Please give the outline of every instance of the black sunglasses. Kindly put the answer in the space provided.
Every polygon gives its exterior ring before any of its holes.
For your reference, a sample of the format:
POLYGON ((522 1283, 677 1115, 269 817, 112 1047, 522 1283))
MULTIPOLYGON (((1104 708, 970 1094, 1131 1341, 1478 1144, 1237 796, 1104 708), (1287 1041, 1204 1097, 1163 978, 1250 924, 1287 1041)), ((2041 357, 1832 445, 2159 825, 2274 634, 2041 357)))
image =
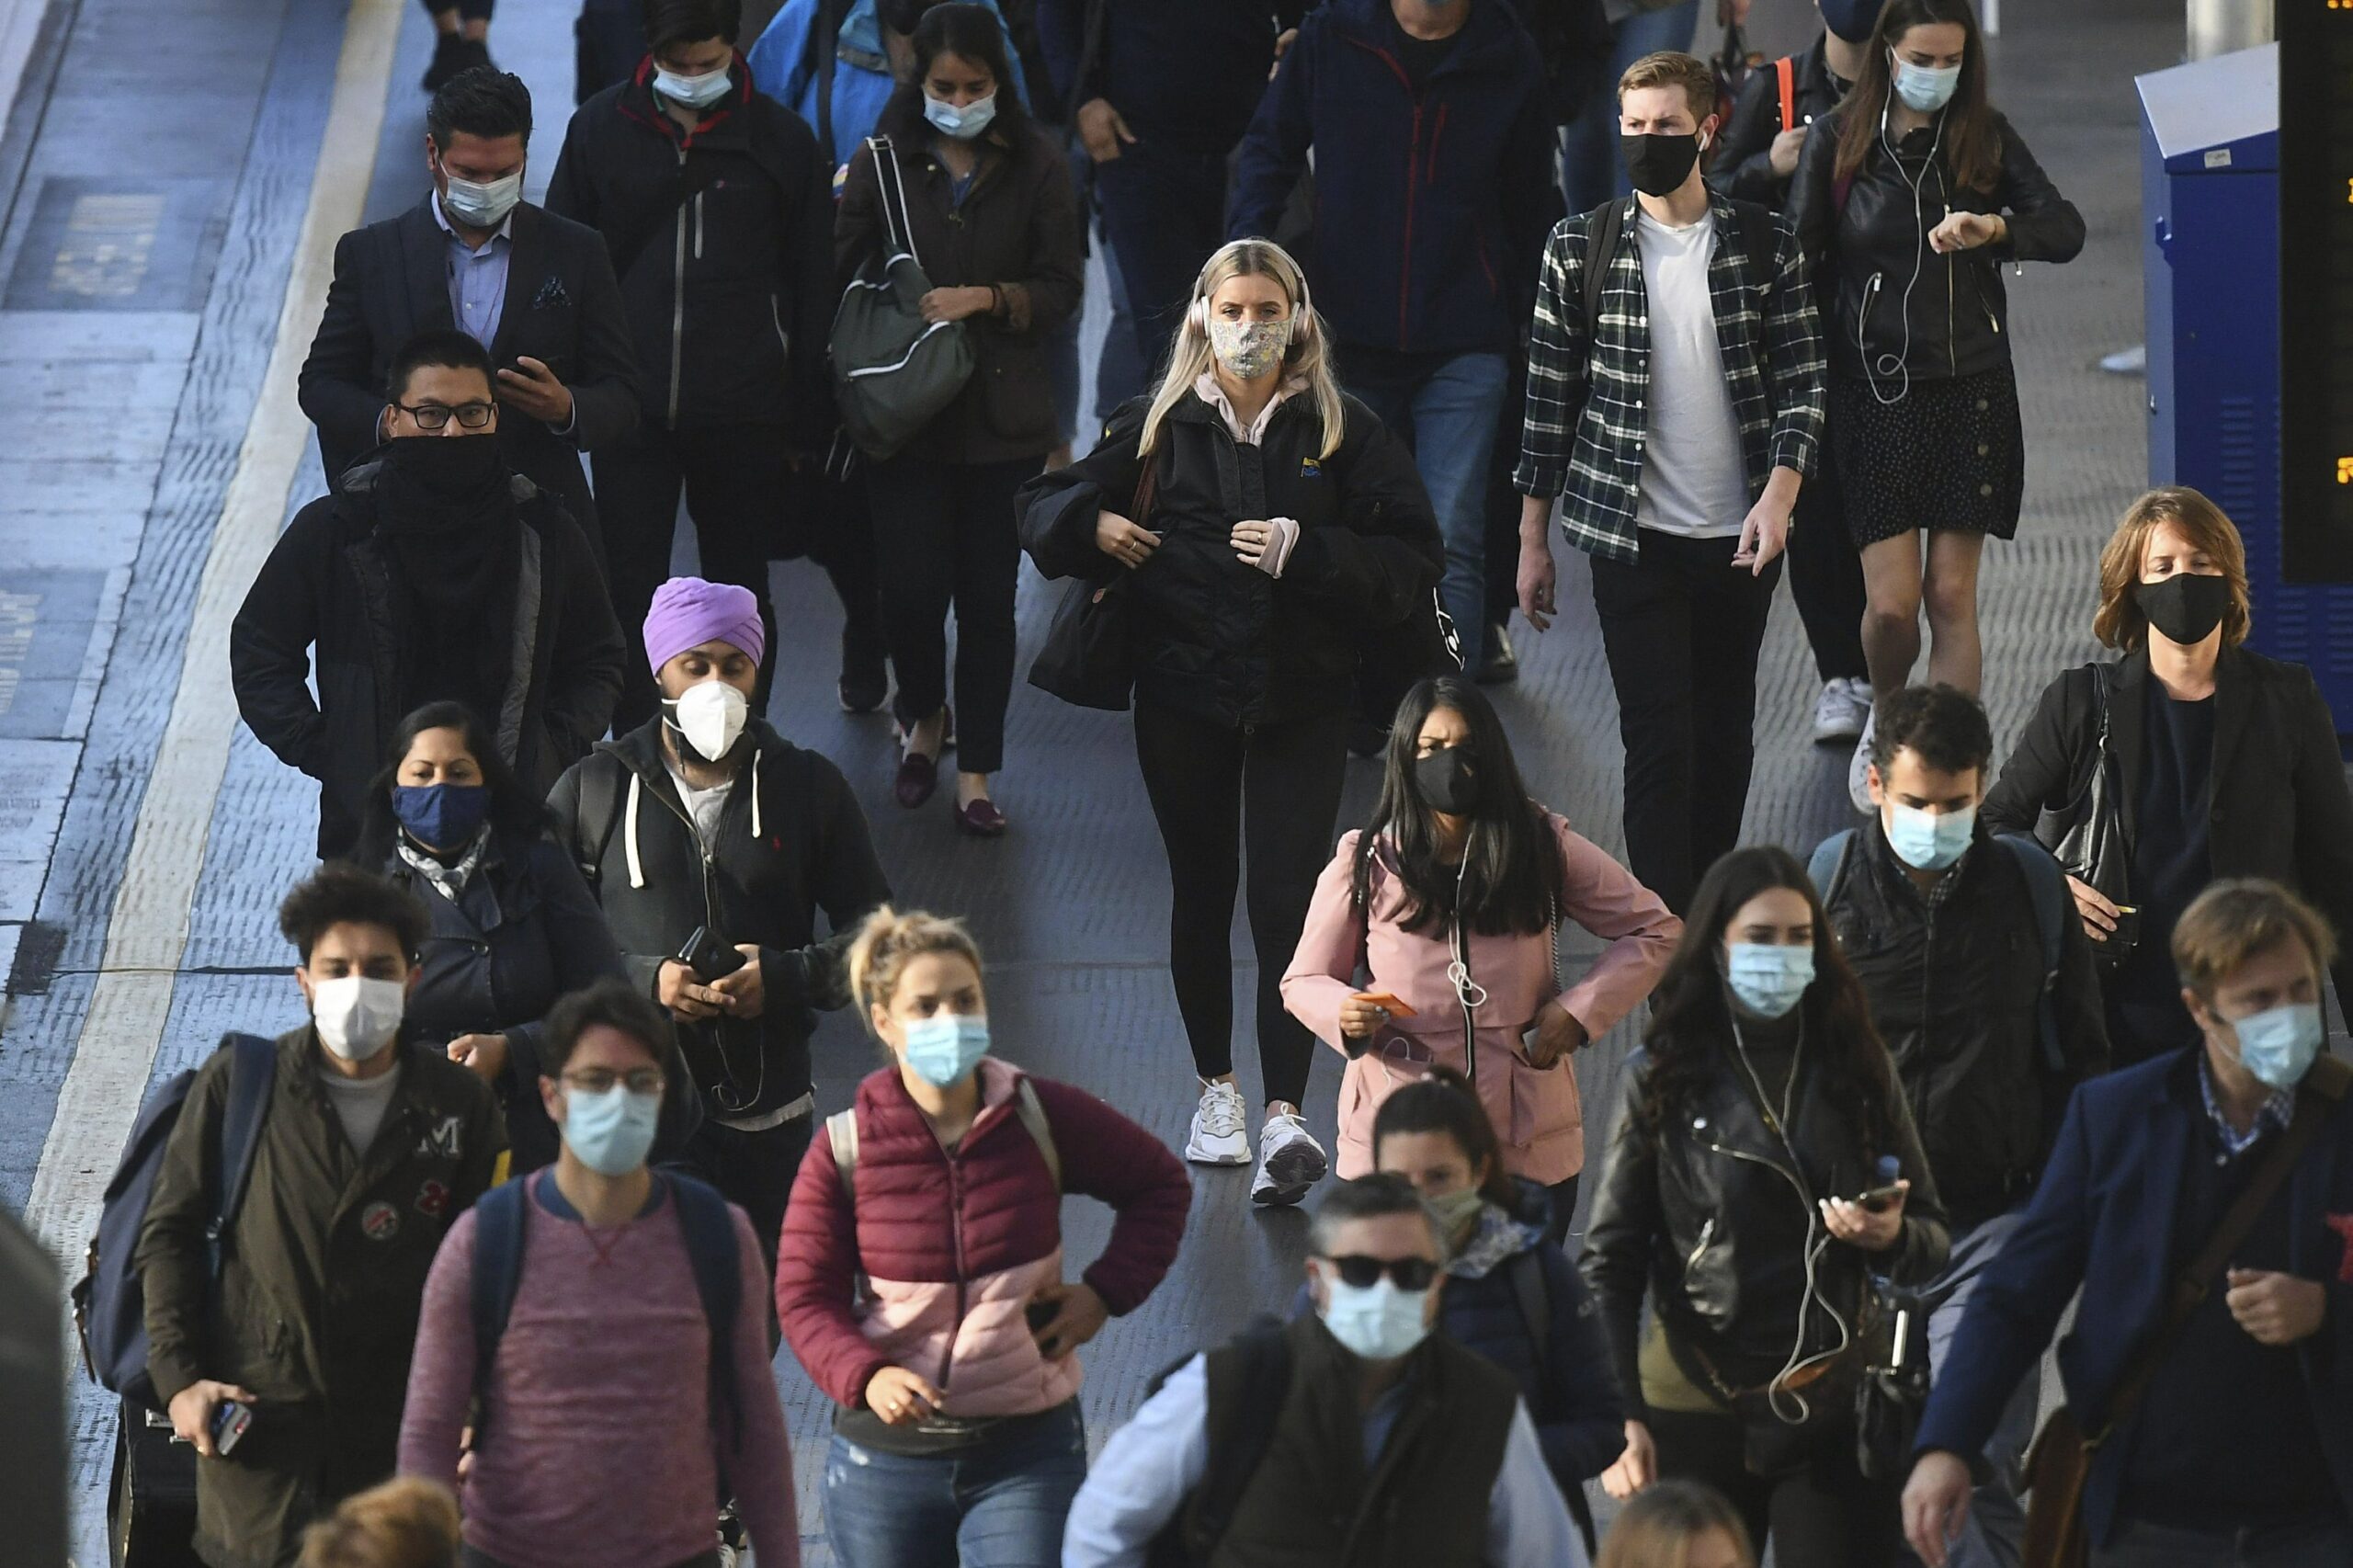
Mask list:
POLYGON ((1353 1289, 1370 1289, 1385 1272, 1401 1290, 1418 1293, 1430 1288, 1438 1274, 1438 1266, 1427 1258, 1415 1257, 1383 1259, 1359 1255, 1325 1258, 1336 1270, 1342 1281, 1353 1289))

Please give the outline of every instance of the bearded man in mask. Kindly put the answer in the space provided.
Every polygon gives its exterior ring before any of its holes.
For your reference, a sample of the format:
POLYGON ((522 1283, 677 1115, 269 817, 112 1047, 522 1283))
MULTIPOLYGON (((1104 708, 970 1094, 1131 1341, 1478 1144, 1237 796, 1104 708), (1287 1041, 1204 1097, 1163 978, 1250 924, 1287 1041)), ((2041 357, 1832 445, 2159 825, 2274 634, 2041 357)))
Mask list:
POLYGON ((817 1012, 847 1005, 847 951, 864 915, 891 897, 864 815, 839 769, 824 756, 792 745, 749 707, 767 640, 756 598, 746 587, 689 577, 670 579, 656 590, 643 625, 644 654, 660 690, 660 711, 644 724, 597 748, 562 778, 550 800, 559 841, 568 846, 599 901, 632 983, 669 1009, 707 1113, 682 1162, 747 1213, 772 1280, 784 1209, 814 1123, 808 1040, 817 1012))
POLYGON ((605 732, 623 684, 625 650, 586 538, 563 502, 509 466, 497 437, 504 417, 489 356, 471 335, 443 329, 413 337, 393 358, 381 421, 390 438, 338 479, 334 494, 305 506, 272 549, 231 630, 232 678, 242 716, 266 746, 320 783, 319 856, 333 859, 353 848, 372 779, 400 718, 432 700, 463 701, 483 720, 505 760, 533 790, 544 790, 605 732))
POLYGON ((506 1175, 506 1138, 493 1088, 438 1051, 404 1043, 400 1027, 427 918, 414 898, 369 872, 335 864, 292 890, 278 910, 280 929, 301 955, 296 973, 312 1017, 273 1043, 233 1035, 197 1073, 156 1176, 135 1259, 143 1278, 150 1373, 176 1431, 198 1452, 196 1552, 210 1568, 289 1568, 310 1520, 392 1474, 424 1289, 438 1247, 454 1220, 506 1175), (258 1091, 261 1108, 246 1189, 221 1242, 210 1240, 218 1166, 230 1107, 258 1091), (216 1422, 229 1403, 243 1407, 226 1426, 216 1422), (243 1422, 228 1453, 221 1444, 243 1422))

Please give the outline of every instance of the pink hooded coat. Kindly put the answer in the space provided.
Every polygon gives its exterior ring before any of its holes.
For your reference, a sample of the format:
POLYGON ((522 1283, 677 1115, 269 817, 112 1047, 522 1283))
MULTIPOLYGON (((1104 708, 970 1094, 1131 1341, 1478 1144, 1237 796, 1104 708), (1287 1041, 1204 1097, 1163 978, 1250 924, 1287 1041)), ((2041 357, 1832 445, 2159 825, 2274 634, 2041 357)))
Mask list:
POLYGON ((1540 1072, 1522 1055, 1521 1041, 1544 1003, 1555 1000, 1597 1040, 1646 997, 1666 967, 1683 927, 1658 897, 1555 813, 1546 812, 1564 862, 1563 916, 1613 944, 1576 984, 1561 990, 1555 970, 1555 932, 1470 937, 1470 976, 1487 996, 1474 1011, 1476 1060, 1465 1063, 1462 1007, 1448 974, 1451 955, 1449 930, 1439 924, 1411 933, 1398 925, 1408 901, 1390 842, 1383 840, 1371 858, 1366 920, 1355 905, 1351 883, 1358 833, 1346 835, 1320 879, 1297 952, 1280 985, 1286 1008, 1329 1045, 1348 1053, 1339 1025, 1339 1006, 1357 991, 1353 979, 1360 949, 1366 955, 1373 993, 1389 993, 1417 1011, 1386 1024, 1347 1065, 1339 1097, 1337 1173, 1349 1179, 1374 1170, 1371 1131, 1378 1108, 1393 1089, 1442 1064, 1470 1075, 1503 1144, 1511 1174, 1550 1186, 1580 1172, 1584 1157, 1581 1105, 1574 1071, 1566 1060, 1540 1072))

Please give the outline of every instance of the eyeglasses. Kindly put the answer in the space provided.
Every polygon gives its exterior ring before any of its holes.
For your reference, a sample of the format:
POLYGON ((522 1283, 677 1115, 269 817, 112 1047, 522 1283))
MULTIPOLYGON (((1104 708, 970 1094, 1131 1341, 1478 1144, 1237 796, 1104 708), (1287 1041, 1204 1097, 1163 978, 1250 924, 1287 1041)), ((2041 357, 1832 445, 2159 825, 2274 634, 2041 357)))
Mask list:
POLYGON ((567 1085, 591 1095, 607 1093, 617 1084, 624 1085, 630 1093, 637 1095, 658 1095, 665 1089, 665 1076, 657 1069, 649 1068, 620 1074, 603 1069, 585 1069, 577 1073, 565 1073, 561 1079, 567 1085))
POLYGON ((495 403, 476 401, 451 407, 430 403, 413 406, 399 403, 394 405, 411 416, 419 427, 426 431, 438 431, 444 428, 453 415, 462 429, 481 430, 490 424, 496 411, 495 403))
POLYGON ((1425 1257, 1381 1259, 1361 1255, 1324 1258, 1336 1270, 1342 1281, 1353 1289, 1370 1289, 1386 1273, 1400 1290, 1416 1293, 1429 1289, 1437 1277, 1439 1266, 1425 1257))

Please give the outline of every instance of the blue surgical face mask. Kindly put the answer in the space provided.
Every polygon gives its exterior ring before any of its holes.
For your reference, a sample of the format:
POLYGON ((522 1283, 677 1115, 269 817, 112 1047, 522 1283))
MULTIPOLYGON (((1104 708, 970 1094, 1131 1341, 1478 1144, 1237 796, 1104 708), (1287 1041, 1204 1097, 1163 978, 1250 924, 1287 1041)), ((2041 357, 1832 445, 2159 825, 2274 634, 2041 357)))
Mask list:
POLYGON ((625 1083, 617 1083, 606 1090, 594 1093, 565 1086, 565 1118, 561 1131, 563 1142, 585 1165, 600 1175, 616 1179, 645 1165, 657 1131, 662 1097, 660 1093, 631 1092, 625 1083))
POLYGON ((2234 1022, 2241 1064, 2260 1082, 2276 1090, 2290 1090, 2301 1082, 2318 1055, 2324 1040, 2324 1027, 2318 1004, 2285 1004, 2234 1022))
POLYGON ((1916 111, 1929 113, 1941 109, 1950 99, 1957 89, 1961 66, 1927 67, 1903 61, 1891 51, 1895 93, 1905 105, 1916 111))
POLYGON ((990 1039, 985 1014, 942 1014, 907 1022, 904 1027, 904 1059, 907 1066, 928 1084, 943 1089, 965 1079, 989 1050, 990 1039))
POLYGON ((1361 1358, 1376 1361, 1392 1360, 1412 1352, 1427 1336, 1426 1308, 1428 1291, 1404 1291, 1385 1275, 1370 1287, 1352 1287, 1336 1276, 1328 1278, 1328 1301, 1321 1314, 1324 1326, 1344 1347, 1361 1358))
POLYGON ((427 786, 395 785, 392 790, 392 809, 401 826, 419 844, 435 850, 453 850, 470 842, 488 812, 488 790, 483 786, 441 782, 427 786))
POLYGON ((1726 968, 1727 982, 1742 1007, 1762 1018, 1779 1018, 1795 1006, 1814 978, 1814 955, 1812 946, 1736 943, 1730 944, 1726 968))
POLYGON ((1941 871, 1956 863, 1972 843, 1977 807, 1973 806, 1938 813, 1890 801, 1883 826, 1891 848, 1904 864, 1921 871, 1941 871))
POLYGON ((926 119, 932 126, 951 138, 969 141, 979 137, 993 121, 995 114, 995 97, 993 93, 959 108, 926 95, 924 99, 926 119))

